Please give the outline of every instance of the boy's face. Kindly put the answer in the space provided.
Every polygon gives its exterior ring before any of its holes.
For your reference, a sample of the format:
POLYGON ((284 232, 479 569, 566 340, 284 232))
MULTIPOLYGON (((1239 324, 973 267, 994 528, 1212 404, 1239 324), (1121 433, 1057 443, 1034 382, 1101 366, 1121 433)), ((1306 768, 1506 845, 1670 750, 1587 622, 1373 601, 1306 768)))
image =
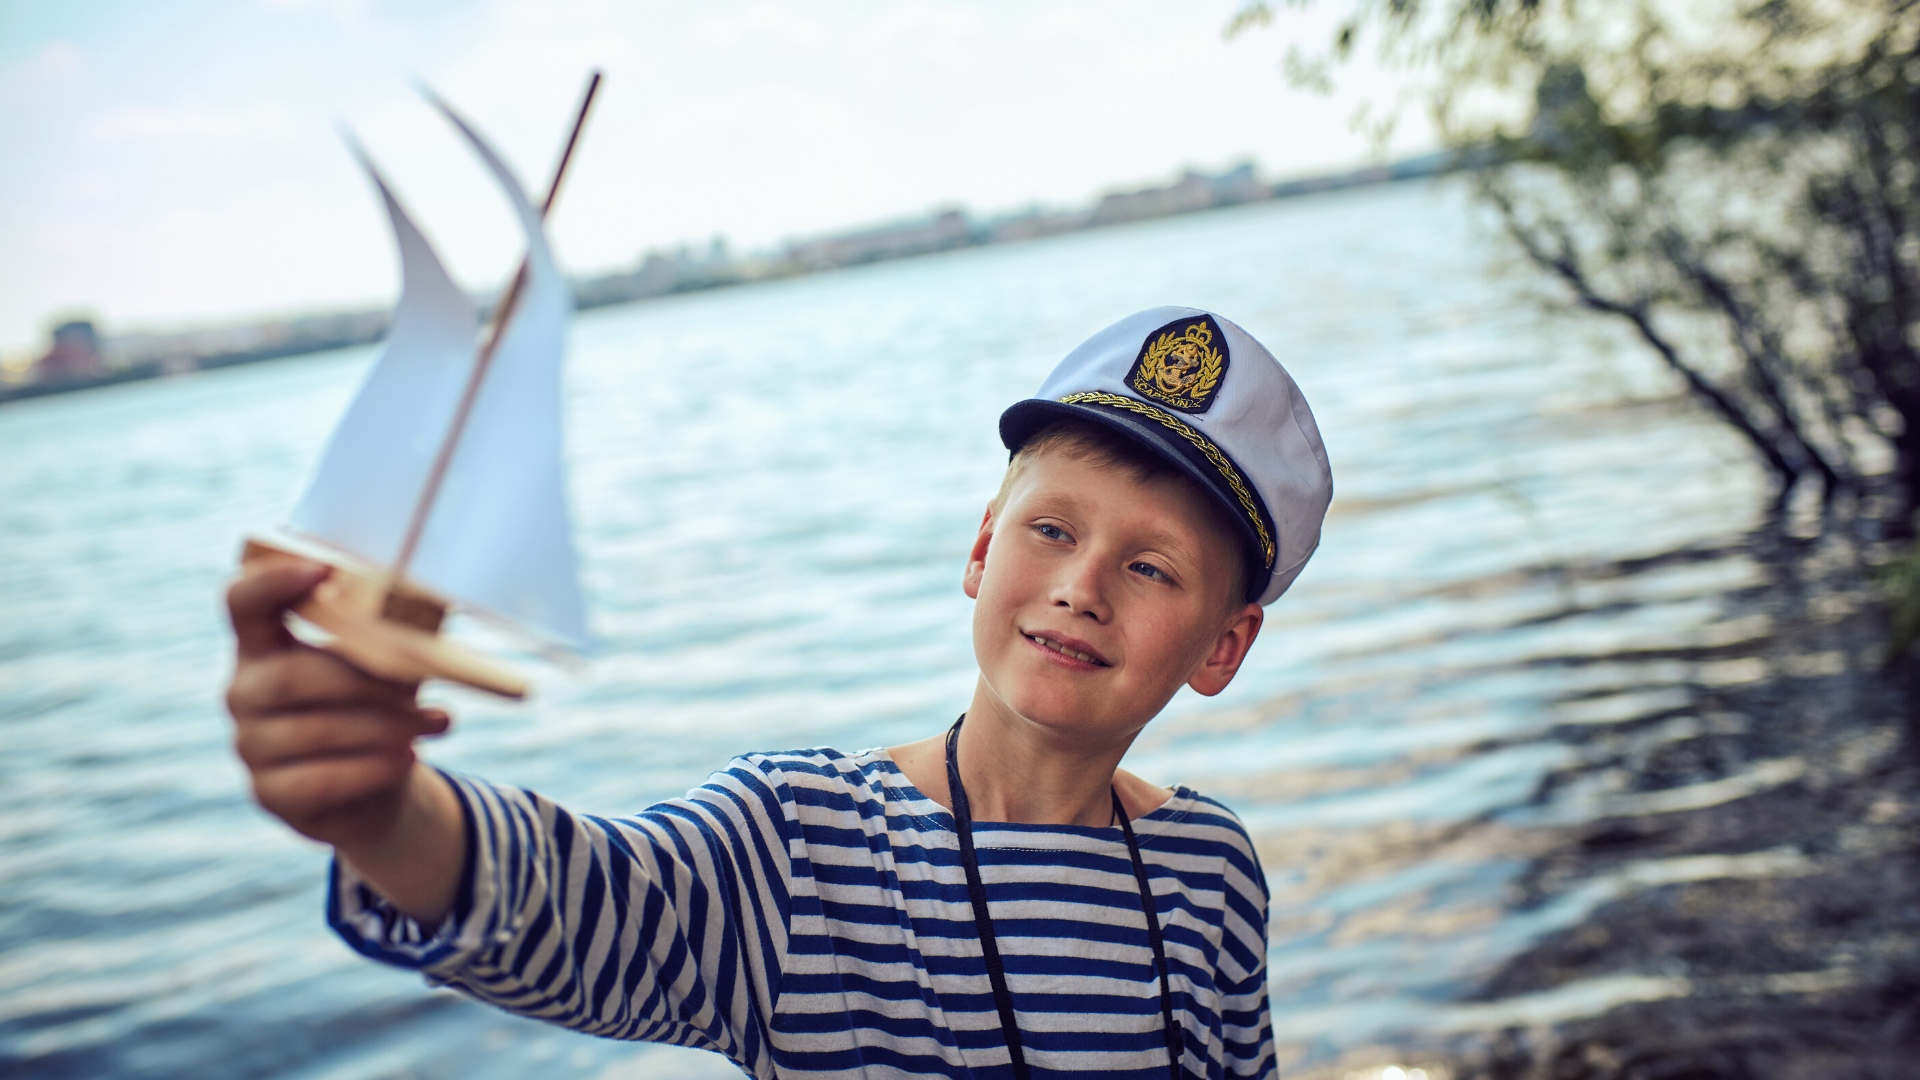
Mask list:
POLYGON ((970 557, 963 587, 977 601, 973 627, 974 646, 989 702, 1052 731, 1098 744, 1135 735, 1184 683, 1204 694, 1216 694, 1229 683, 1258 630, 1263 609, 1233 596, 1237 548, 1214 530, 1204 495, 1171 475, 1139 482, 1123 468, 1097 466, 1063 452, 1045 451, 1027 460, 998 510, 989 509, 970 557))

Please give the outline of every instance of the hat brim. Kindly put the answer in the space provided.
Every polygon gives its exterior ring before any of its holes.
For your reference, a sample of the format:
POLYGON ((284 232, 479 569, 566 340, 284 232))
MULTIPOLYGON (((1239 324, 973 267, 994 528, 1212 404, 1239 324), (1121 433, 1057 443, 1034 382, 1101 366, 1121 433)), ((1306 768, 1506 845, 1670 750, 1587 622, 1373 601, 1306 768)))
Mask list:
POLYGON ((1070 419, 1097 424, 1148 449, 1198 485, 1219 506, 1238 531, 1248 579, 1246 589, 1248 601, 1257 601, 1264 593, 1271 578, 1257 530, 1223 482, 1217 469, 1205 460, 1198 449, 1173 436, 1166 428, 1148 423, 1125 412, 1092 404, 1075 404, 1044 399, 1025 399, 1007 408, 998 422, 1003 445, 1014 454, 1044 427, 1056 421, 1070 419))

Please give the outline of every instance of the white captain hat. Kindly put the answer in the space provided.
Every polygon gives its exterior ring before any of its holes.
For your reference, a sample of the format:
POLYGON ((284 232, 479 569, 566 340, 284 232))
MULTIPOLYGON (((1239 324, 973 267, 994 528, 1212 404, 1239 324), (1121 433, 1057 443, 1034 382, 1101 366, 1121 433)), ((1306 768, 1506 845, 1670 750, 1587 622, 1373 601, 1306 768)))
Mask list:
POLYGON ((1057 365, 1034 396, 1005 410, 998 425, 1005 446, 1015 452, 1038 431, 1059 419, 1074 418, 1101 424, 1148 447, 1201 486, 1226 509, 1239 528, 1248 560, 1248 600, 1269 605, 1292 584, 1317 546, 1333 487, 1329 464, 1314 417, 1294 380, 1265 347, 1239 326, 1214 313, 1187 307, 1157 307, 1128 316, 1089 337, 1057 365))

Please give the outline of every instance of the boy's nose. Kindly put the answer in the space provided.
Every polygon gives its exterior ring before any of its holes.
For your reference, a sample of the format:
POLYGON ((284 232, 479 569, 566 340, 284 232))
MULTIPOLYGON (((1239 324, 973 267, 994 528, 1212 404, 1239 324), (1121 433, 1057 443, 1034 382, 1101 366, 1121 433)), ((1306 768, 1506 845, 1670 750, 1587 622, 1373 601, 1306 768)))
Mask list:
POLYGON ((1107 622, 1109 611, 1105 596, 1107 585, 1104 571, 1097 560, 1088 558, 1071 559, 1063 566, 1054 586, 1053 603, 1066 608, 1076 614, 1086 615, 1101 623, 1107 622))

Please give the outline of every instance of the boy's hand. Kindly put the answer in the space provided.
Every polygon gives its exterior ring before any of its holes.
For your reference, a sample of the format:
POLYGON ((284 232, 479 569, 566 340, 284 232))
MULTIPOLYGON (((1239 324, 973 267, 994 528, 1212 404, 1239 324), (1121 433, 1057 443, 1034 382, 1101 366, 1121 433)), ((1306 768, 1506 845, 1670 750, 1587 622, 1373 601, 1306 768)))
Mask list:
POLYGON ((414 739, 445 732, 451 724, 445 711, 416 705, 417 686, 391 683, 366 674, 335 655, 296 640, 285 624, 286 614, 328 574, 322 564, 302 563, 248 571, 228 589, 228 605, 236 637, 237 663, 226 701, 235 722, 235 748, 250 773, 258 804, 306 836, 331 844, 402 910, 427 922, 437 921, 450 905, 464 859, 464 825, 456 800, 443 777, 415 760, 414 739))
POLYGON ((326 576, 326 566, 309 563, 250 572, 229 587, 228 603, 237 641, 237 663, 226 701, 236 723, 235 749, 250 771, 257 802, 307 837, 351 848, 383 838, 414 765, 413 739, 445 731, 450 723, 444 711, 421 709, 413 701, 418 687, 377 680, 330 653, 298 641, 285 626, 286 612, 326 576))

